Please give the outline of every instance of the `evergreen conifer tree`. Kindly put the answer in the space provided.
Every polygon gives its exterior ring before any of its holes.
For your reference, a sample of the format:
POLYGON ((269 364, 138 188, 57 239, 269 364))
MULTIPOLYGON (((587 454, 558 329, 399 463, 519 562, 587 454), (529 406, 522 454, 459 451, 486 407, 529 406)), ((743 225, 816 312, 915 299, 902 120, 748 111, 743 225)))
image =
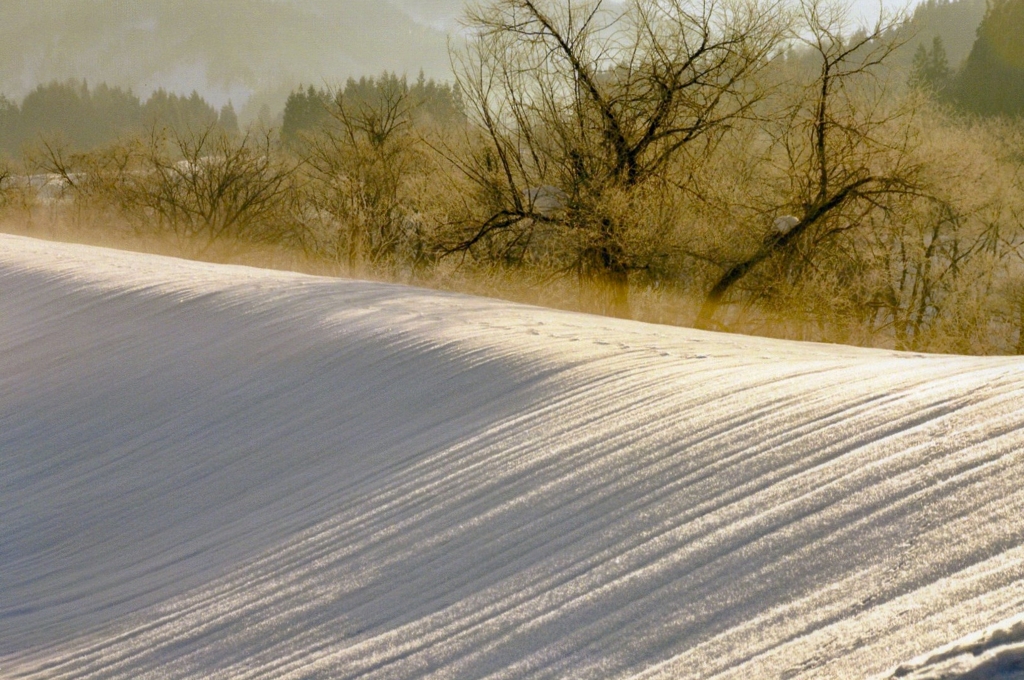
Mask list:
POLYGON ((913 59, 910 79, 909 83, 912 87, 924 89, 937 95, 943 95, 949 86, 954 73, 949 65, 943 42, 940 36, 935 36, 930 50, 923 45, 919 45, 913 59))
POLYGON ((958 76, 955 88, 956 99, 967 110, 986 115, 998 114, 1019 115, 1024 113, 1024 28, 1024 0, 993 0, 978 30, 978 36, 964 67, 958 76))
POLYGON ((220 127, 230 134, 235 134, 239 133, 239 125, 237 115, 231 101, 230 101, 222 107, 220 111, 218 120, 220 127))

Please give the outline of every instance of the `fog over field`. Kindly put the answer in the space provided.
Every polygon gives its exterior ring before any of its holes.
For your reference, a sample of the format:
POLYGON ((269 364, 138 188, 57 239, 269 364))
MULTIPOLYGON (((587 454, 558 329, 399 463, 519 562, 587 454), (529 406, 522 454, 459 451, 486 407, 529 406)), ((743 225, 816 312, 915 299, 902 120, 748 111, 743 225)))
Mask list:
POLYGON ((387 70, 414 76, 422 69, 430 77, 451 78, 447 40, 462 6, 456 0, 424 2, 357 0, 220 0, 216 3, 194 0, 135 0, 126 3, 101 0, 4 0, 0 30, 0 92, 18 100, 38 84, 72 78, 130 88, 144 97, 157 88, 187 93, 195 89, 218 107, 231 99, 241 108, 254 92, 293 88, 300 83, 336 84, 351 76, 372 75, 387 70))
POLYGON ((0 248, 0 676, 24 678, 256 677, 610 678, 1013 677, 1022 667, 1024 584, 1024 363, 1020 358, 933 356, 726 335, 548 310, 403 286, 303 276, 2 236, 0 248))
MULTIPOLYGON (((187 93, 194 89, 219 108, 230 99, 241 109, 254 93, 280 90, 285 93, 299 84, 335 85, 351 76, 374 75, 386 70, 414 77, 422 69, 428 77, 451 79, 448 44, 458 38, 465 0, 220 0, 211 3, 204 0, 3 0, 0 27, 0 93, 18 100, 40 83, 73 78, 128 88, 143 96, 158 88, 187 93)), ((862 1, 858 11, 877 11, 878 4, 862 1)))

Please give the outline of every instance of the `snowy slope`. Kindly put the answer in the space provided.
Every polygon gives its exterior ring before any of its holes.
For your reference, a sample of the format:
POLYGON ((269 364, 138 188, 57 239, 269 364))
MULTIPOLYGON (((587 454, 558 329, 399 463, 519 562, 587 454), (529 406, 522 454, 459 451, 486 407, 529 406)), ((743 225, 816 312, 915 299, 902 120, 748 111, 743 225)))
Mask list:
POLYGON ((911 680, 929 678, 935 679, 944 678, 1024 678, 1024 615, 1017 615, 978 632, 925 654, 897 667, 890 676, 911 680))
MULTIPOLYGON (((1024 613, 1024 359, 931 357, 711 334, 546 310, 409 288, 203 264, 2 236, 0 254, 0 677, 463 678, 896 677, 919 671, 957 640, 1024 613)), ((1021 642, 1020 636, 978 633, 953 653, 970 668, 1021 642)))

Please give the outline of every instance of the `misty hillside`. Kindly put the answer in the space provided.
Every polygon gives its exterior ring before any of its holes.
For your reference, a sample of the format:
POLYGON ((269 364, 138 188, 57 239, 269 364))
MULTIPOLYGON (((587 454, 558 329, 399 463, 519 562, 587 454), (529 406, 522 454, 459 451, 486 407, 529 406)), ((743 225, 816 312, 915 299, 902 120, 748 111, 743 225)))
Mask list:
POLYGON ((1019 358, 932 356, 716 334, 542 309, 407 287, 223 266, 4 236, 0 248, 0 676, 31 678, 736 678, 985 677, 1024 665, 1024 362, 1019 358))
POLYGON ((87 78, 90 82, 129 87, 144 95, 158 87, 184 92, 199 89, 220 105, 228 96, 244 101, 250 91, 295 86, 298 82, 335 83, 349 76, 377 73, 385 69, 414 75, 422 68, 428 75, 444 77, 449 71, 446 36, 442 29, 457 12, 453 2, 418 3, 371 0, 223 0, 139 0, 112 2, 105 0, 6 0, 0 25, 0 78, 3 94, 16 99, 40 83, 71 78, 87 78))
POLYGON ((909 63, 910 57, 920 45, 930 47, 934 38, 941 39, 948 58, 950 67, 955 70, 961 68, 977 38, 977 30, 984 16, 988 4, 986 0, 925 0, 914 8, 909 26, 910 34, 907 44, 903 51, 904 58, 909 63))

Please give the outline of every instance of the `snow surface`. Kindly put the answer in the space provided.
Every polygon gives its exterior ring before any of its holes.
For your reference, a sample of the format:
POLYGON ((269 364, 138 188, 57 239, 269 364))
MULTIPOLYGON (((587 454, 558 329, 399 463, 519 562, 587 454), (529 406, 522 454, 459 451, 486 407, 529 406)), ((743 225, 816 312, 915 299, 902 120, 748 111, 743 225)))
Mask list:
POLYGON ((922 678, 1005 678, 1024 678, 1024 615, 1017 615, 994 625, 985 630, 965 637, 930 653, 924 654, 908 663, 900 665, 889 677, 911 680, 922 678))
POLYGON ((957 674, 1010 672, 1024 635, 1013 617, 1024 611, 1024 365, 1022 359, 927 356, 730 336, 560 312, 405 287, 206 264, 2 236, 0 254, 0 677, 443 678, 928 677, 926 667, 959 658, 957 674), (1000 654, 1011 666, 984 665, 1000 654))

